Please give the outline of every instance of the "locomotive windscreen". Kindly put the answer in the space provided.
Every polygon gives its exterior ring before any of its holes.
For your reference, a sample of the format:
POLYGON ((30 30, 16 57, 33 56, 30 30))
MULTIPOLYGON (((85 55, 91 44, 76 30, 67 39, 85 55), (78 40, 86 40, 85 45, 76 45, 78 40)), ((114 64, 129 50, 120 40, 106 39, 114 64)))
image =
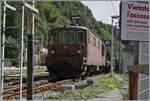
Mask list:
POLYGON ((68 44, 81 43, 85 42, 85 32, 83 31, 53 31, 50 35, 50 43, 53 44, 68 44))

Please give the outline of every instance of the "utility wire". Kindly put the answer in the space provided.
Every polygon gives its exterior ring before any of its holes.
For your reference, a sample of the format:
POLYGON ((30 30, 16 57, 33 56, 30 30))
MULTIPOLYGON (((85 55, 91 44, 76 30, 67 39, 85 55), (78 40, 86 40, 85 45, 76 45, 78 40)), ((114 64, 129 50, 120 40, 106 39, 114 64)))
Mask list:
POLYGON ((115 13, 117 14, 117 11, 112 1, 110 1, 112 7, 115 13))

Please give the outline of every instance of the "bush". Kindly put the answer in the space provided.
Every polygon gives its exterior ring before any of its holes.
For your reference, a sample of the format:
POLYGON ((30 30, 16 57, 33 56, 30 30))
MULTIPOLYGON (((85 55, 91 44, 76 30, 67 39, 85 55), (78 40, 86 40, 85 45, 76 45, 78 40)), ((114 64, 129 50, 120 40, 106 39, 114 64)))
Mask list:
MULTIPOLYGON (((5 47, 5 58, 13 59, 17 59, 19 54, 19 44, 6 44, 5 47)), ((12 62, 12 65, 16 65, 17 61, 14 60, 10 62, 12 62)))

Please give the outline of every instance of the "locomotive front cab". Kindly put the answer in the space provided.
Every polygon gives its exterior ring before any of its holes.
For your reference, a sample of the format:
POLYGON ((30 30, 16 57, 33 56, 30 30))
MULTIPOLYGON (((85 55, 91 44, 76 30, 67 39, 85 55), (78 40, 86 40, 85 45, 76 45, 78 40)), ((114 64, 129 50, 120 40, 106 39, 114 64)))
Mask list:
POLYGON ((81 70, 81 65, 82 67, 85 58, 87 54, 87 48, 86 50, 87 43, 86 30, 84 29, 68 27, 60 27, 62 28, 58 28, 50 30, 49 35, 49 39, 48 54, 47 63, 48 69, 53 69, 53 70, 57 68, 57 70, 58 72, 58 69, 61 70, 72 72, 75 72, 72 74, 76 75, 76 73, 80 74, 81 70))
POLYGON ((86 41, 85 43, 86 38, 85 34, 86 35, 84 30, 80 30, 65 28, 67 29, 56 29, 51 31, 49 35, 49 52, 52 57, 78 57, 85 56, 84 48, 86 45, 86 41))

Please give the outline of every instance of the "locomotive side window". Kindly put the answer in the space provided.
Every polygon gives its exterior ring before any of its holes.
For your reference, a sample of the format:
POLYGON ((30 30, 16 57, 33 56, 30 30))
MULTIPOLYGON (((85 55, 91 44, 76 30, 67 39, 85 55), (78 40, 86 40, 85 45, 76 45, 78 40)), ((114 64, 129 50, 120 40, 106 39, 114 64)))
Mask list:
POLYGON ((82 31, 78 31, 77 36, 77 42, 80 43, 84 42, 84 32, 82 31))
POLYGON ((96 39, 97 38, 93 37, 94 43, 95 48, 96 46, 96 39))
POLYGON ((100 41, 99 40, 97 41, 98 45, 98 49, 100 49, 100 41))
POLYGON ((104 47, 102 43, 102 56, 104 56, 104 47))
POLYGON ((88 34, 88 43, 90 43, 91 37, 90 33, 88 32, 87 36, 88 34))
POLYGON ((74 31, 70 31, 70 44, 75 43, 75 32, 74 31))

